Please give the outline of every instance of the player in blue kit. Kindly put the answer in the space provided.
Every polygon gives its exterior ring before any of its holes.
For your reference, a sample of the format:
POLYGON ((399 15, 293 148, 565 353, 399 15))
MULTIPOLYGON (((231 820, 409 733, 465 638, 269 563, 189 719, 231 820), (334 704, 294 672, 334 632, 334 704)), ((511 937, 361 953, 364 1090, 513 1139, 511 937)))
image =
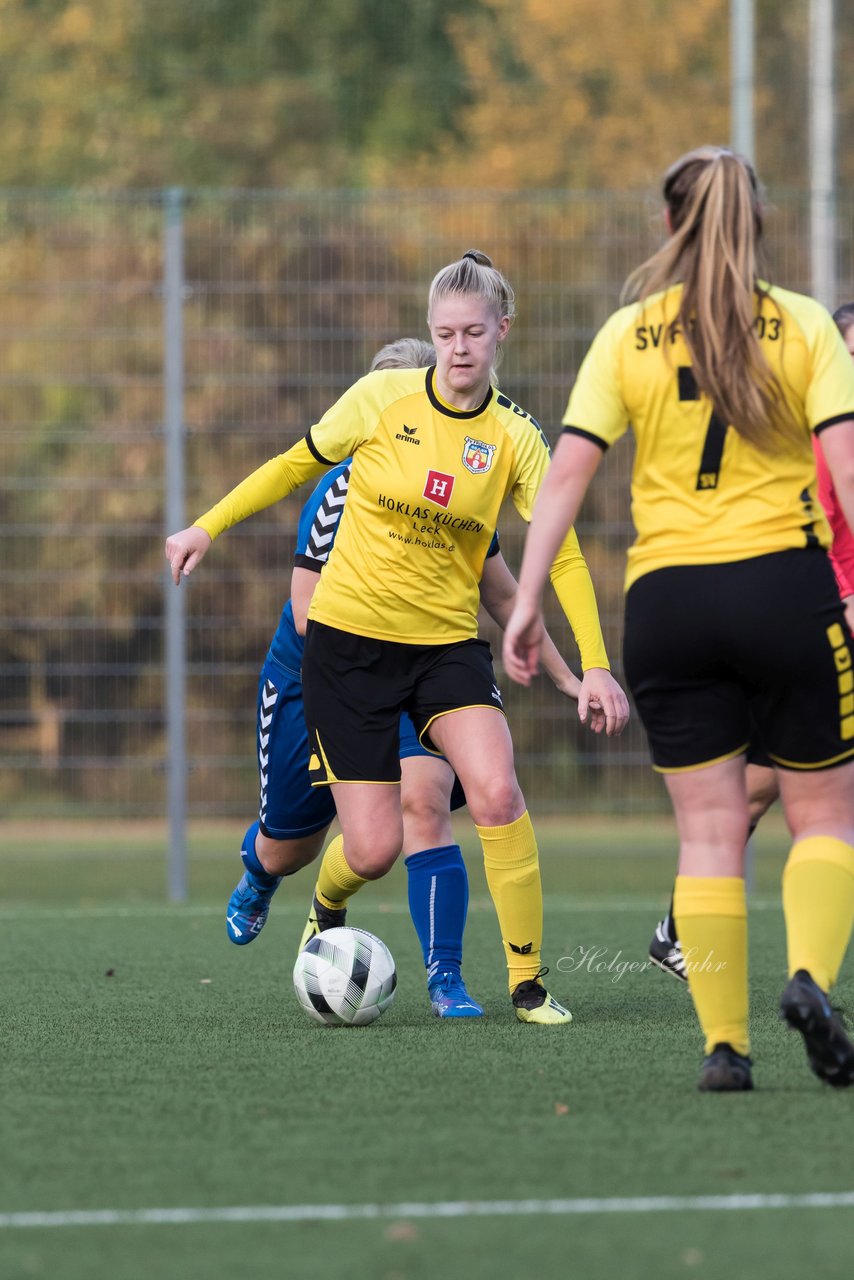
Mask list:
MULTIPOLYGON (((247 830, 240 853, 246 870, 229 901, 226 930, 232 943, 245 946, 261 932, 280 881, 317 858, 336 811, 329 788, 312 788, 308 773, 309 743, 304 719, 301 668, 307 611, 315 588, 332 549, 347 494, 350 464, 348 459, 327 473, 307 501, 300 516, 291 591, 260 674, 257 709, 257 741, 260 787, 259 818, 247 830)), ((440 1017, 480 1017, 484 1010, 469 996, 461 975, 462 941, 468 902, 468 880, 463 856, 453 834, 449 812, 465 805, 465 796, 448 762, 421 747, 409 716, 403 714, 400 725, 401 794, 404 817, 404 851, 411 916, 421 944, 433 1011, 440 1017)), ((488 612, 501 625, 512 607, 516 584, 501 556, 497 536, 490 546, 481 583, 481 600, 488 612)), ((417 339, 402 339, 383 348, 372 361, 371 369, 427 367, 436 361, 433 347, 417 339)), ((568 696, 577 698, 580 683, 551 644, 545 665, 556 686, 568 696)), ((344 923, 344 911, 328 912, 315 900, 300 946, 318 931, 344 923)))

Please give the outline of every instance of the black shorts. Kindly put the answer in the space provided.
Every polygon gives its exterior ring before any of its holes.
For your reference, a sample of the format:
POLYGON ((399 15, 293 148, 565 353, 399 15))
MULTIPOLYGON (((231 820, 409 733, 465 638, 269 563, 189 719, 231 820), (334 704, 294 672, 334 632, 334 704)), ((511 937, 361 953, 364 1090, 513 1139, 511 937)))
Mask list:
POLYGON ((627 593, 624 650, 625 674, 649 739, 654 768, 666 773, 701 767, 746 752, 749 743, 767 753, 771 763, 793 769, 822 769, 854 758, 854 672, 851 641, 829 560, 820 548, 786 551, 727 564, 663 568, 642 576, 627 593))
POLYGON ((440 756, 429 738, 430 723, 447 712, 468 707, 489 706, 504 712, 488 643, 477 639, 438 645, 403 644, 356 635, 309 620, 302 663, 304 704, 310 744, 309 776, 313 787, 340 782, 398 783, 401 776, 399 754, 399 725, 401 712, 409 713, 422 746, 440 756))

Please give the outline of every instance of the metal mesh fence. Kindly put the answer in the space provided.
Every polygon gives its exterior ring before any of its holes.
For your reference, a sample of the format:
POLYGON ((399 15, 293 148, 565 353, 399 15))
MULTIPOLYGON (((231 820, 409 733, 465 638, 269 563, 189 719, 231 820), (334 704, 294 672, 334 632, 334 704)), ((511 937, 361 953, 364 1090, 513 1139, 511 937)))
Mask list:
MULTIPOLYGON (((615 306, 624 277, 660 240, 661 222, 654 199, 606 194, 190 193, 182 195, 183 279, 164 277, 164 195, 155 193, 110 196, 0 192, 0 349, 0 531, 2 594, 0 641, 0 797, 8 815, 160 815, 166 790, 165 569, 162 553, 166 459, 164 440, 164 288, 183 296, 183 351, 188 523, 261 461, 296 441, 387 340, 406 334, 425 336, 425 291, 434 271, 469 247, 485 248, 518 289, 518 317, 501 371, 502 387, 555 437, 572 379, 594 331, 615 306)), ((255 810, 254 712, 257 675, 288 589, 295 530, 303 493, 252 519, 220 540, 186 590, 188 795, 190 814, 248 814, 255 810)), ((504 686, 523 788, 534 809, 641 812, 662 806, 663 790, 650 771, 638 722, 617 743, 594 740, 577 726, 573 710, 543 678, 532 692, 504 686)), ((609 454, 586 503, 579 531, 598 592, 606 639, 619 677, 623 558, 631 533, 628 499, 631 446, 627 441, 609 454)), ((771 205, 772 278, 792 288, 809 288, 808 202, 790 195, 771 205)), ((840 202, 840 297, 854 295, 854 199, 840 202)), ((499 528, 505 557, 517 568, 524 529, 510 506, 499 528)), ((572 664, 578 657, 567 629, 553 609, 552 631, 572 664)))

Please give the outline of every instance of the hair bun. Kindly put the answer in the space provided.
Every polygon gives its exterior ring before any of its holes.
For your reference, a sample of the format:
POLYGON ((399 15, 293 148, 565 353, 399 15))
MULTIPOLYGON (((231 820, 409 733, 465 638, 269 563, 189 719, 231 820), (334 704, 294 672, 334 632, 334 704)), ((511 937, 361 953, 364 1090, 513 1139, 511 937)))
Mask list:
POLYGON ((484 253, 477 250, 467 250, 462 256, 462 260, 469 259, 473 260, 478 265, 489 267, 493 266, 492 260, 484 253))

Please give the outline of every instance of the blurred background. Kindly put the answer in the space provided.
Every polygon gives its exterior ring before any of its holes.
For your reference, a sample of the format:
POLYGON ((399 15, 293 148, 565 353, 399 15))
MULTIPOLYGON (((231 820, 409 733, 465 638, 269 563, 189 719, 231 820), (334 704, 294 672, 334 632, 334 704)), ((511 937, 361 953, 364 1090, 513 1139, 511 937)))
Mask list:
MULTIPOLYGON (((0 799, 6 819, 158 819, 177 859, 187 822, 197 817, 252 819, 257 803, 254 726, 257 675, 286 595, 302 493, 244 524, 216 545, 200 574, 177 592, 166 584, 163 534, 191 521, 251 469, 296 441, 390 338, 425 335, 425 291, 435 271, 471 246, 486 250, 518 290, 518 316, 501 371, 502 388, 556 436, 568 393, 590 337, 617 303, 624 276, 661 241, 660 174, 677 155, 703 142, 734 143, 754 157, 768 194, 769 275, 784 286, 816 292, 830 307, 854 296, 854 10, 826 0, 693 0, 364 0, 148 0, 3 0, 0 15, 0 799)), ((542 677, 534 691, 505 687, 523 787, 534 812, 636 815, 665 810, 637 721, 618 742, 595 742, 578 728, 573 711, 542 677)), ((631 445, 626 440, 607 457, 579 524, 618 678, 631 445)), ((510 568, 518 568, 523 527, 511 508, 499 528, 510 568)), ((554 634, 574 664, 573 640, 554 614, 554 634)))

